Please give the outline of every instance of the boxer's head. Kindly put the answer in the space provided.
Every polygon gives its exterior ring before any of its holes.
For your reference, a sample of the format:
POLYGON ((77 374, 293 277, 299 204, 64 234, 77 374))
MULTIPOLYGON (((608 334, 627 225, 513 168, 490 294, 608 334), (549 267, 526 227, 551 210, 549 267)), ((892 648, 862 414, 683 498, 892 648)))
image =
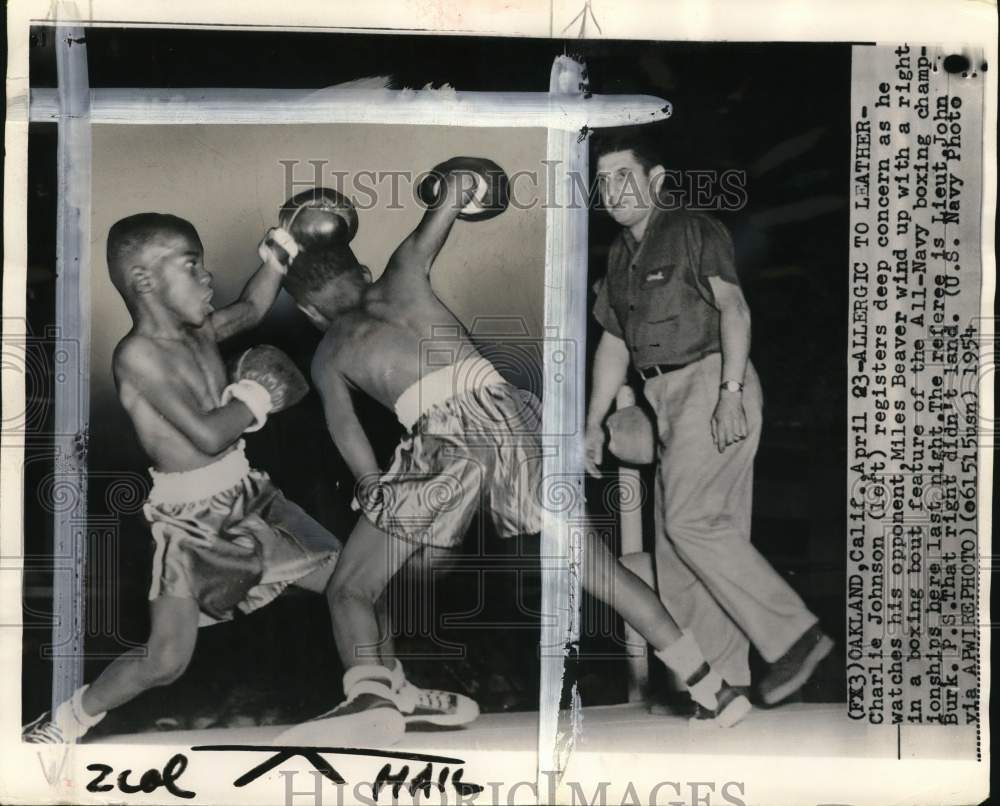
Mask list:
POLYGON ((655 199, 660 189, 665 171, 654 144, 645 136, 638 132, 627 130, 601 138, 596 144, 597 166, 597 180, 602 203, 614 220, 622 226, 633 227, 647 219, 655 205, 655 199))
POLYGON ((123 297, 133 317, 156 311, 165 313, 181 325, 201 326, 212 311, 212 275, 204 268, 202 244, 196 230, 190 222, 173 215, 157 213, 140 213, 120 220, 111 227, 107 241, 107 261, 112 282, 123 297))
POLYGON ((302 252, 293 261, 284 280, 285 289, 291 294, 299 308, 321 329, 326 329, 335 316, 358 305, 372 278, 369 269, 359 263, 351 249, 345 244, 329 247, 325 249, 302 252))

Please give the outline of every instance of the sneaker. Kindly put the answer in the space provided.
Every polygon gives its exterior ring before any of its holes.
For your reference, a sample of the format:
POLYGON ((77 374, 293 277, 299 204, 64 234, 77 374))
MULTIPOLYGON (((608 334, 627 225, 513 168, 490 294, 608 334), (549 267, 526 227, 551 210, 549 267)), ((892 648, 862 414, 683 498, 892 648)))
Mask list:
POLYGON ((715 709, 710 709, 695 702, 695 712, 688 723, 696 727, 710 726, 717 727, 732 727, 742 720, 752 710, 752 706, 743 687, 736 687, 723 683, 716 696, 717 700, 717 705, 715 709))
POLYGON ((22 729, 22 741, 26 743, 57 744, 67 744, 67 740, 60 728, 51 718, 51 713, 47 711, 22 729))
POLYGON ((397 698, 407 725, 425 724, 438 726, 455 727, 467 724, 475 720, 479 714, 479 708, 476 702, 468 697, 454 692, 432 689, 419 688, 404 679, 403 684, 396 690, 397 698))
POLYGON ((344 675, 343 684, 346 700, 333 709, 281 733, 273 742, 280 744, 289 744, 303 746, 341 746, 378 748, 397 743, 405 733, 405 722, 397 701, 393 673, 383 665, 363 665, 349 668, 344 675))
POLYGON ((275 738, 273 743, 282 745, 317 746, 367 747, 378 748, 394 745, 402 738, 405 731, 405 722, 402 714, 391 698, 366 691, 355 694, 333 709, 285 731, 275 738))
POLYGON ((52 712, 47 712, 23 728, 22 733, 22 741, 30 743, 75 743, 106 716, 106 711, 96 715, 89 715, 83 710, 82 697, 89 686, 85 685, 78 688, 69 699, 63 702, 52 712))
POLYGON ((784 655, 771 665, 769 672, 759 686, 761 698, 767 705, 775 705, 790 696, 803 686, 812 675, 818 665, 833 649, 834 641, 821 630, 818 624, 814 624, 794 643, 784 655))

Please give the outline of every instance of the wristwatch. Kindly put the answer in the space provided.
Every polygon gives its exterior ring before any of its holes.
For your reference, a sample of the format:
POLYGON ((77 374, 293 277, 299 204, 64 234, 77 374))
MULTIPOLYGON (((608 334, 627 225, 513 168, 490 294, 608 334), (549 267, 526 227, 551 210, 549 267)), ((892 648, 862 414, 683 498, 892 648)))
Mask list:
POLYGON ((720 389, 722 390, 736 392, 743 392, 743 384, 736 381, 729 380, 731 381, 726 381, 720 384, 720 389))

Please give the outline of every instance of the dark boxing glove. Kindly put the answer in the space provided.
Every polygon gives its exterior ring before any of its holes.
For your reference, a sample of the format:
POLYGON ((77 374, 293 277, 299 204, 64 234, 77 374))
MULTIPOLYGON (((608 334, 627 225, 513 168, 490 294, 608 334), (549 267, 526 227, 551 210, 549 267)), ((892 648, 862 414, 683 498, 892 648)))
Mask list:
MULTIPOLYGON (((289 233, 300 251, 320 250, 330 246, 348 244, 356 235, 359 223, 356 210, 349 199, 333 189, 322 187, 315 187, 297 194, 286 201, 279 211, 279 223, 281 228, 289 233)), ((268 243, 286 266, 290 263, 289 252, 273 241, 268 243)))
POLYGON ((631 464, 640 465, 649 464, 654 461, 656 440, 654 426, 646 412, 636 404, 618 410, 609 416, 606 423, 609 434, 609 449, 619 460, 631 464))
POLYGON ((222 400, 223 406, 232 399, 239 399, 254 413, 255 423, 245 430, 256 431, 263 427, 268 414, 283 410, 297 403, 307 394, 309 387, 304 377, 288 356, 278 349, 270 345, 260 345, 249 349, 240 355, 232 365, 230 376, 231 384, 223 391, 222 400))
POLYGON ((505 172, 498 164, 485 158, 471 157, 455 157, 436 166, 420 183, 417 190, 418 197, 425 206, 432 208, 441 203, 444 176, 451 173, 470 174, 476 181, 477 189, 472 199, 458 215, 459 219, 469 221, 479 221, 491 218, 500 214, 507 208, 509 201, 509 181, 505 172))

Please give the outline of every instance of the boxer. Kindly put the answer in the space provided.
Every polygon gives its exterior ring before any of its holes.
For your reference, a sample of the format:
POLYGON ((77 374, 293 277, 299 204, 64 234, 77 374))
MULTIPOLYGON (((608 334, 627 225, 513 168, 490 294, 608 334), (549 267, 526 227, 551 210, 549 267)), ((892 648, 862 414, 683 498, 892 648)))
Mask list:
MULTIPOLYGON (((506 203, 506 178, 495 163, 475 158, 457 158, 437 167, 418 190, 428 209, 417 227, 396 249, 378 280, 357 260, 346 237, 328 245, 312 244, 291 265, 284 284, 302 310, 324 334, 311 365, 312 378, 322 397, 329 433, 357 480, 357 502, 363 513, 345 546, 333 578, 334 631, 345 668, 345 702, 285 735, 285 741, 296 743, 368 742, 369 731, 381 738, 403 735, 406 704, 395 691, 395 663, 367 649, 379 645, 375 606, 391 578, 413 552, 423 546, 452 547, 460 543, 483 496, 487 498, 494 523, 502 538, 541 531, 541 484, 540 403, 534 395, 509 384, 477 350, 465 328, 434 293, 428 275, 457 218, 476 220, 501 212, 506 203), (382 473, 352 403, 351 391, 358 390, 395 412, 406 433, 388 470, 382 473), (453 359, 445 366, 426 368, 420 345, 440 342, 441 327, 451 332, 446 347, 453 359)), ((651 588, 616 562, 594 530, 588 530, 583 584, 590 593, 617 609, 655 648, 658 656, 687 683, 692 697, 711 712, 719 725, 732 725, 748 712, 750 703, 709 668, 692 637, 681 633, 651 588)), ((314 197, 328 200, 329 214, 341 218, 337 233, 350 233, 350 217, 329 202, 331 192, 317 188, 314 197)))
POLYGON ((273 304, 286 266, 276 257, 282 245, 295 253, 294 241, 282 230, 273 228, 258 249, 262 263, 233 305, 213 309, 212 275, 206 270, 201 240, 191 223, 171 215, 143 212, 116 222, 107 236, 107 259, 111 278, 131 314, 133 327, 114 349, 113 369, 118 395, 151 462, 152 490, 143 508, 156 545, 150 594, 151 631, 146 644, 115 659, 90 686, 83 686, 51 713, 47 712, 23 728, 23 741, 34 743, 74 742, 100 721, 109 710, 123 704, 148 689, 175 681, 185 670, 192 655, 199 627, 231 619, 236 610, 247 614, 271 601, 291 584, 319 593, 327 590, 341 546, 337 539, 281 494, 265 473, 251 468, 244 453, 243 433, 261 428, 270 415, 295 404, 308 390, 308 384, 286 355, 271 346, 252 347, 239 358, 228 380, 217 342, 254 326, 273 304))

